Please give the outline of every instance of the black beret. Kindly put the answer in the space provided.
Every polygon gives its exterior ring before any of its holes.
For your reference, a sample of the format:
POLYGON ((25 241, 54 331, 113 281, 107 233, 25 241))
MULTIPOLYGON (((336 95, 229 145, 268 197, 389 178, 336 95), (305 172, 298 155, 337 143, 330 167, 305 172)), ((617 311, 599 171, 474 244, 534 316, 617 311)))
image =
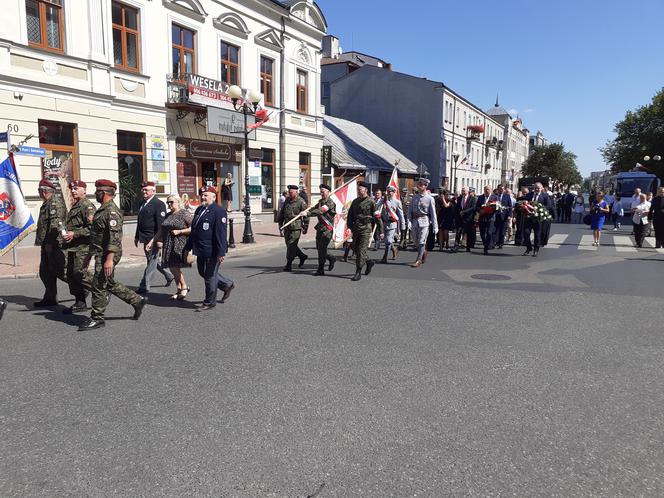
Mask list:
POLYGON ((332 190, 330 186, 326 184, 320 184, 319 188, 321 189, 325 189, 329 191, 331 191, 332 190))
POLYGON ((287 186, 288 190, 299 190, 299 186, 295 185, 289 185, 287 186))
POLYGON ((357 183, 358 187, 364 187, 368 189, 370 188, 369 184, 367 182, 363 181, 358 181, 357 183))

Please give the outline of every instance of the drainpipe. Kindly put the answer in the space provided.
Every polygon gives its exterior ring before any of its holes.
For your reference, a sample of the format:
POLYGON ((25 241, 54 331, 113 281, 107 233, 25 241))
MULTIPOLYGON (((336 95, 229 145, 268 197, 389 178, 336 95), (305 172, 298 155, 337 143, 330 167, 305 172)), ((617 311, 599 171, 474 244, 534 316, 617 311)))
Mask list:
POLYGON ((279 118, 279 188, 277 192, 280 194, 284 190, 286 183, 286 162, 285 139, 285 66, 285 27, 286 19, 282 14, 281 19, 281 29, 280 38, 282 46, 280 53, 280 96, 279 107, 280 111, 279 118))

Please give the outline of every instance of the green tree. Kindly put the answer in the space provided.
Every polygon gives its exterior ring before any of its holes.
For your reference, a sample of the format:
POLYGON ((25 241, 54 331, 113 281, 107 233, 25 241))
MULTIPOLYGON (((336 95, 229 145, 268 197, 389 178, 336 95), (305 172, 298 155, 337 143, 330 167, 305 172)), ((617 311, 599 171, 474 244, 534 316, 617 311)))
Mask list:
POLYGON ((566 150, 562 143, 554 143, 549 145, 540 147, 535 147, 530 156, 524 164, 523 171, 524 176, 550 176, 551 184, 560 187, 580 184, 583 180, 576 164, 576 160, 577 156, 571 152, 566 150))
POLYGON ((637 163, 641 163, 649 170, 664 178, 664 165, 661 161, 657 163, 644 163, 644 156, 664 155, 664 88, 655 94, 650 104, 638 108, 634 111, 628 111, 624 119, 616 124, 614 130, 617 136, 612 140, 608 141, 600 150, 606 162, 611 165, 612 172, 630 171, 637 163))

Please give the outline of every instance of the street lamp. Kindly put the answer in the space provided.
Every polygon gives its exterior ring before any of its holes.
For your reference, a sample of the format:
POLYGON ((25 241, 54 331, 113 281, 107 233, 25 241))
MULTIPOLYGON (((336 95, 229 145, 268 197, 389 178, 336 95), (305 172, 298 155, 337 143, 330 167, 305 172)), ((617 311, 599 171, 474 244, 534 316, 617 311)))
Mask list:
POLYGON ((249 134, 253 131, 247 129, 247 115, 255 115, 258 109, 258 105, 263 96, 258 92, 254 90, 247 90, 243 99, 243 91, 238 85, 232 85, 227 89, 227 94, 231 99, 234 107, 236 111, 242 111, 244 118, 244 127, 243 131, 245 140, 245 183, 244 210, 245 222, 242 243, 255 243, 251 222, 250 199, 249 190, 249 134))
MULTIPOLYGON (((659 155, 655 155, 651 157, 647 155, 643 157, 643 161, 646 162, 650 162, 651 160, 657 162, 661 160, 663 158, 659 155)), ((633 171, 639 171, 641 170, 652 171, 651 168, 645 166, 639 163, 637 163, 633 169, 633 171)))
POLYGON ((454 162, 453 167, 453 190, 456 195, 457 189, 457 163, 460 156, 461 155, 457 152, 453 152, 452 157, 454 162))

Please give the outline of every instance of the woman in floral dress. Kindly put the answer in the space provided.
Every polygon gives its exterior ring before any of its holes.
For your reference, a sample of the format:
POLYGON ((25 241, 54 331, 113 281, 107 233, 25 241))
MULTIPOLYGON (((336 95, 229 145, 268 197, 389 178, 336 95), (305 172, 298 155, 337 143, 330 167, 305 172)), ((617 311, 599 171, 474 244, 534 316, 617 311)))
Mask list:
POLYGON ((186 260, 184 253, 184 248, 189 236, 181 232, 190 228, 193 216, 189 210, 183 208, 182 200, 176 195, 170 195, 167 199, 167 204, 170 210, 162 224, 161 232, 155 236, 155 241, 162 249, 162 266, 170 269, 174 275, 177 286, 177 290, 176 294, 172 295, 171 299, 183 300, 186 296, 189 290, 181 270, 182 268, 191 266, 186 260))

